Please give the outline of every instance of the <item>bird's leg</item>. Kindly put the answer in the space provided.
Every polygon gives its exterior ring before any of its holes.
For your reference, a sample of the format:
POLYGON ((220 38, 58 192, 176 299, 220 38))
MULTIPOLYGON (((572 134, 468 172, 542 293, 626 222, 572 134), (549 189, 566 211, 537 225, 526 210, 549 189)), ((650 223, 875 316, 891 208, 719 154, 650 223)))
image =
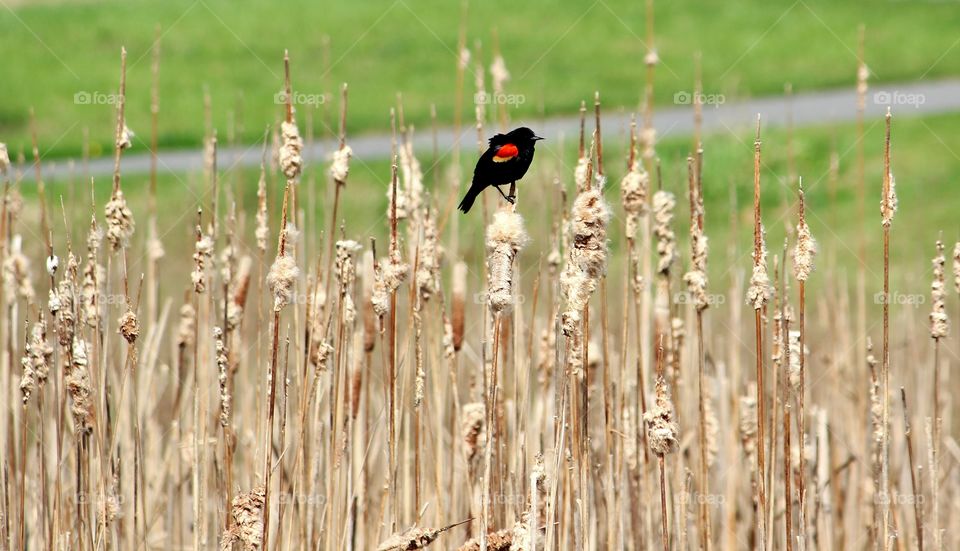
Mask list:
POLYGON ((493 187, 495 187, 505 200, 512 204, 514 204, 515 201, 515 197, 506 195, 504 192, 500 187, 500 185, 493 185, 493 187))
POLYGON ((516 184, 514 180, 510 186, 510 193, 504 198, 512 204, 515 204, 516 200, 516 184))

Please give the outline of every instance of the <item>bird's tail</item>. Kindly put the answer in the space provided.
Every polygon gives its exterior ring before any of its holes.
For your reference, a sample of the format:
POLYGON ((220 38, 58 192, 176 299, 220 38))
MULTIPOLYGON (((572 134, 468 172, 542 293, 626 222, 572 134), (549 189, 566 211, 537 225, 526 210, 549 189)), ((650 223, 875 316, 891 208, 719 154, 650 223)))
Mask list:
POLYGON ((474 183, 468 190, 457 208, 466 214, 471 208, 475 200, 481 192, 483 188, 474 183))

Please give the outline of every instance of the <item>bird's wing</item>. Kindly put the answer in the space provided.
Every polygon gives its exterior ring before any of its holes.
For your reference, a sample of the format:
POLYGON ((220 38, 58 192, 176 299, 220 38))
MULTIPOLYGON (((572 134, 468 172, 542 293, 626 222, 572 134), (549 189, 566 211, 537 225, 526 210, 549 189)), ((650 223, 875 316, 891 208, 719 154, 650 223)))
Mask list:
POLYGON ((519 150, 516 145, 510 143, 497 147, 491 160, 496 163, 502 163, 517 158, 519 154, 519 150))

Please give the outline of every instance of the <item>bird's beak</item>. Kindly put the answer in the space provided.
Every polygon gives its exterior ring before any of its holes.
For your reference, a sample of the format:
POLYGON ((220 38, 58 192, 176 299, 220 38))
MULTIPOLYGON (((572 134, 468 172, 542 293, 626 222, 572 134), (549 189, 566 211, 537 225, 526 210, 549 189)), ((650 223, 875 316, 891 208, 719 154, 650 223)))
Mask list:
POLYGON ((532 139, 535 141, 542 140, 546 139, 545 138, 535 135, 534 135, 532 139))

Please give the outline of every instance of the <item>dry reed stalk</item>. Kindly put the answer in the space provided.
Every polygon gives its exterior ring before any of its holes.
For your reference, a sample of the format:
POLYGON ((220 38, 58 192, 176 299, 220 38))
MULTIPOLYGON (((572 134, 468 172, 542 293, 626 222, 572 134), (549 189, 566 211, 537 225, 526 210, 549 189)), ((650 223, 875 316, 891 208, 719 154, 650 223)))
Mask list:
MULTIPOLYGON (((941 426, 941 386, 942 382, 940 371, 940 341, 949 334, 949 321, 946 311, 945 303, 946 293, 944 244, 939 238, 936 243, 937 254, 932 261, 933 269, 933 280, 931 286, 931 296, 932 310, 929 316, 931 337, 934 341, 933 372, 933 439, 934 455, 939 456, 941 438, 940 434, 941 426)), ((936 548, 941 550, 942 542, 939 529, 939 504, 936 493, 938 488, 934 487, 933 526, 936 548)), ((939 471, 929 471, 934 480, 939 480, 939 471)))
POLYGON ((707 428, 707 391, 705 387, 705 366, 706 362, 703 331, 703 313, 709 306, 709 298, 706 293, 707 279, 708 239, 704 232, 704 217, 705 213, 702 194, 702 145, 697 143, 697 159, 688 156, 688 174, 690 218, 691 268, 683 277, 696 310, 697 324, 699 442, 700 452, 700 497, 698 522, 701 549, 710 550, 712 540, 708 502, 706 498, 709 494, 707 428))
POLYGON ((334 186, 334 198, 328 236, 329 243, 327 253, 326 271, 327 275, 325 295, 329 296, 331 291, 332 277, 331 267, 334 256, 334 236, 336 232, 336 228, 338 221, 338 212, 341 193, 346 184, 349 173, 349 163, 352 156, 352 148, 346 144, 346 121, 348 102, 348 85, 344 83, 341 89, 341 103, 338 135, 339 143, 338 149, 334 152, 329 174, 334 186))
POLYGON ((799 514, 799 527, 801 540, 806 543, 806 500, 807 494, 805 481, 806 471, 806 455, 803 451, 806 445, 805 389, 806 355, 806 282, 813 269, 813 259, 817 251, 817 243, 811 233, 806 220, 805 201, 801 177, 798 181, 798 223, 796 231, 797 241, 793 251, 794 277, 798 280, 799 292, 799 350, 799 388, 797 389, 798 421, 799 430, 798 439, 800 449, 798 474, 799 514))
POLYGON ((908 454, 908 464, 910 471, 910 477, 913 496, 915 522, 915 526, 917 534, 918 550, 923 551, 924 547, 923 501, 920 498, 922 494, 918 488, 916 469, 914 465, 914 454, 912 438, 912 430, 907 405, 907 401, 905 389, 901 387, 901 399, 903 407, 904 427, 904 436, 908 454))
POLYGON ((766 421, 764 395, 763 334, 762 312, 772 293, 766 267, 766 249, 760 211, 760 169, 761 159, 760 118, 758 114, 754 147, 754 242, 753 259, 754 263, 747 298, 755 312, 756 378, 758 412, 757 421, 757 469, 756 498, 759 510, 756 518, 757 526, 757 538, 761 549, 766 549, 766 522, 765 518, 766 506, 765 481, 766 472, 765 465, 765 447, 764 426, 766 421))
POLYGON ((291 302, 295 283, 298 275, 298 269, 293 254, 293 244, 288 242, 288 234, 291 229, 288 223, 288 206, 292 185, 289 180, 285 189, 281 218, 281 228, 277 254, 268 274, 266 281, 273 295, 272 341, 267 401, 266 421, 264 439, 264 458, 263 475, 264 498, 262 540, 264 548, 268 548, 270 519, 270 485, 272 470, 273 431, 276 393, 276 382, 278 366, 279 332, 280 311, 291 302))
MULTIPOLYGON (((884 267, 883 288, 883 343, 881 365, 881 377, 883 437, 881 455, 882 466, 880 484, 882 549, 886 550, 889 543, 889 453, 890 432, 889 427, 889 359, 890 334, 889 329, 889 299, 890 295, 889 282, 890 230, 898 202, 895 190, 895 184, 891 170, 890 152, 891 115, 889 107, 885 119, 885 133, 883 163, 884 168, 881 203, 881 218, 883 233, 883 263, 884 267)), ((934 524, 936 529, 936 518, 934 524)))

